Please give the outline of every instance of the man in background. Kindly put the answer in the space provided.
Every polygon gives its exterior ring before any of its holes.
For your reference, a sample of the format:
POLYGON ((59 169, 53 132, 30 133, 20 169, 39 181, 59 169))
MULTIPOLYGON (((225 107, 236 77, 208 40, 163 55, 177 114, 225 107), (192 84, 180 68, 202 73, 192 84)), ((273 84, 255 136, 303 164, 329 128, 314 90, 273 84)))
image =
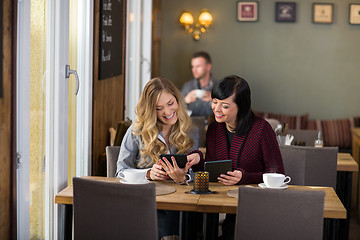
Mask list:
POLYGON ((211 103, 211 91, 213 87, 217 84, 217 80, 213 78, 211 72, 212 64, 210 55, 207 52, 201 51, 196 53, 192 57, 191 62, 191 66, 194 79, 191 80, 185 83, 181 91, 185 98, 186 103, 191 116, 208 116, 212 114, 211 103))

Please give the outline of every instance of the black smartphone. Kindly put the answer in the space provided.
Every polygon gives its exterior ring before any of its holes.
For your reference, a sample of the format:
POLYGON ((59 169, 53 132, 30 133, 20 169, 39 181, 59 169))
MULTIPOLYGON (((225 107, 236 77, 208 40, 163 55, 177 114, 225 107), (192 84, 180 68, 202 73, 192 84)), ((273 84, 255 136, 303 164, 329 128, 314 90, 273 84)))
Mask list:
POLYGON ((205 162, 204 170, 208 172, 209 172, 209 181, 211 182, 215 182, 219 181, 216 179, 222 174, 227 174, 228 171, 232 171, 232 164, 231 160, 219 160, 217 161, 211 161, 205 162))
POLYGON ((164 156, 172 165, 172 161, 171 157, 174 156, 175 159, 177 164, 179 167, 180 168, 185 168, 187 161, 187 155, 185 154, 160 154, 160 158, 161 160, 164 156))

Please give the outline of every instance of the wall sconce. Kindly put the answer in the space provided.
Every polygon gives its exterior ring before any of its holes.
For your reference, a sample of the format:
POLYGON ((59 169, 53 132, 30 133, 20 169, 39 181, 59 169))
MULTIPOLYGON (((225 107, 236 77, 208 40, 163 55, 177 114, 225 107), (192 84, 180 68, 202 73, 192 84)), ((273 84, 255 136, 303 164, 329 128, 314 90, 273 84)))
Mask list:
POLYGON ((192 34, 194 40, 198 40, 200 39, 200 35, 205 33, 210 25, 212 24, 213 19, 211 14, 206 10, 202 10, 201 14, 200 15, 196 24, 193 24, 194 20, 192 15, 190 12, 186 11, 183 12, 179 20, 180 22, 184 27, 187 32, 192 34))

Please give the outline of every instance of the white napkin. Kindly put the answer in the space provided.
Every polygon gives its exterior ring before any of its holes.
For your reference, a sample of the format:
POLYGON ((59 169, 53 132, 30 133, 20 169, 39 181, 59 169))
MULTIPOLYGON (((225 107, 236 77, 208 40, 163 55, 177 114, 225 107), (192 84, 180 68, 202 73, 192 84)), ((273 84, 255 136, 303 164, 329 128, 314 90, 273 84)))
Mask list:
POLYGON ((292 141, 293 141, 294 137, 293 135, 288 134, 285 136, 277 135, 277 140, 279 145, 291 145, 292 141))

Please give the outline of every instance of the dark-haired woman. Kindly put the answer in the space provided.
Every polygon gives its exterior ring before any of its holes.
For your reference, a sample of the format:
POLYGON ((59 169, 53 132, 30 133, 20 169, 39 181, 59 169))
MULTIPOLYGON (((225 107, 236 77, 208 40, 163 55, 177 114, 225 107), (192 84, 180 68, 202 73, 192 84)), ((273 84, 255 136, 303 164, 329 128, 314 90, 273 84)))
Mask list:
MULTIPOLYGON (((205 161, 232 159, 232 171, 228 172, 227 175, 223 174, 217 179, 225 185, 248 184, 254 184, 261 183, 263 173, 270 172, 284 173, 284 169, 280 151, 278 145, 275 134, 269 123, 264 119, 254 116, 251 107, 251 94, 249 86, 245 79, 234 75, 223 78, 213 89, 211 94, 212 100, 212 109, 214 113, 216 121, 209 125, 207 133, 206 144, 206 154, 205 161)), ((233 239, 234 233, 235 215, 228 214, 223 224, 223 239, 233 239)))

